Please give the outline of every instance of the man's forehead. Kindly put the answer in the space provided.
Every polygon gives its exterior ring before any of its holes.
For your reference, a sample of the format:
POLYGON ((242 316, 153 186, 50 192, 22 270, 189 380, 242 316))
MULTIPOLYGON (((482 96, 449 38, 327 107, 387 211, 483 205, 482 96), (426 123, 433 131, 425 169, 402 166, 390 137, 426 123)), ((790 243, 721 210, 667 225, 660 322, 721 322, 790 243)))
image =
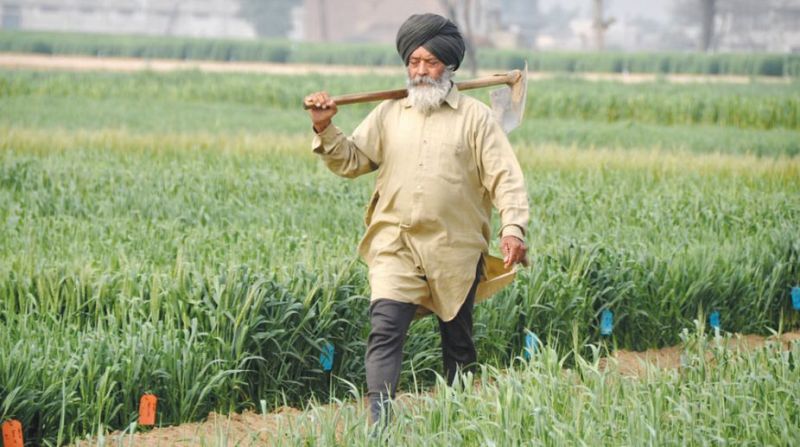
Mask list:
POLYGON ((424 46, 419 46, 410 56, 410 58, 414 58, 434 60, 439 60, 435 55, 427 50, 424 46))

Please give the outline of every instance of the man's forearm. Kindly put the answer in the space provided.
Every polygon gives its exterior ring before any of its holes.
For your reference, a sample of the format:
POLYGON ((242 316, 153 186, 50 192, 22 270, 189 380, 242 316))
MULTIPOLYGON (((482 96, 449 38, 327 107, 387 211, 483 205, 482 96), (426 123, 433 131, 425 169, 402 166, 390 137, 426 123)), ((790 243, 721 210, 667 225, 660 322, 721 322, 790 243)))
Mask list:
POLYGON ((330 124, 315 134, 312 144, 312 150, 322 158, 329 170, 338 175, 343 177, 352 178, 373 171, 377 167, 361 150, 334 125, 330 124))

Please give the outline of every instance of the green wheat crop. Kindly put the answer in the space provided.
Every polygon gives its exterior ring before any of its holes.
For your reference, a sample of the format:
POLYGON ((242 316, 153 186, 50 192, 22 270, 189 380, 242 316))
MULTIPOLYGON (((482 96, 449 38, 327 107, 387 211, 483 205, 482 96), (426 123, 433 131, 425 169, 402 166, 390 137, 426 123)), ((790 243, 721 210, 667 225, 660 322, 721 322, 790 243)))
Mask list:
MULTIPOLYGON (((345 92, 390 85, 394 78, 177 74, 62 74, 0 71, 0 420, 19 418, 30 443, 61 444, 107 429, 123 429, 136 419, 138 399, 144 391, 159 395, 159 425, 198 420, 211 411, 230 412, 256 408, 263 398, 269 407, 353 396, 337 377, 362 385, 364 344, 368 330, 366 269, 355 253, 373 177, 349 181, 334 177, 311 153, 308 119, 296 106, 303 94, 318 87, 345 92), (328 341, 337 349, 332 379, 323 373, 318 360, 321 346, 328 341)), ((481 361, 488 370, 510 366, 522 351, 525 331, 534 330, 554 351, 482 393, 462 390, 403 418, 430 420, 407 438, 458 442, 444 427, 462 427, 471 416, 458 408, 471 405, 484 414, 479 431, 463 431, 466 443, 504 443, 506 432, 523 445, 528 438, 581 443, 591 432, 608 433, 607 443, 670 442, 675 432, 700 445, 704 439, 747 441, 775 428, 774 444, 796 434, 796 411, 763 423, 761 417, 736 414, 737 428, 723 425, 723 409, 707 405, 706 387, 730 385, 742 402, 748 389, 735 385, 785 360, 775 353, 716 376, 668 377, 654 381, 669 409, 643 385, 624 395, 620 388, 599 389, 605 379, 579 360, 592 357, 591 345, 600 343, 598 315, 604 308, 615 310, 615 329, 606 346, 640 349, 674 344, 699 314, 720 310, 724 330, 759 333, 800 326, 787 294, 800 280, 800 170, 797 123, 787 124, 798 98, 793 86, 750 85, 735 87, 595 84, 558 80, 532 85, 528 121, 512 136, 528 184, 533 218, 528 230, 532 263, 512 286, 476 310, 475 336, 481 361), (739 121, 695 119, 682 100, 729 110, 739 121), (576 102, 585 95, 587 114, 537 111, 536 100, 576 102), (612 103, 634 104, 638 114, 609 123, 603 112, 612 103), (582 393, 573 379, 547 369, 555 365, 581 370, 592 393, 582 393), (524 401, 526 394, 561 400, 544 411, 539 426, 529 415, 547 401, 524 401), (770 126, 750 116, 749 105, 776 112, 770 126), (601 412, 589 403, 610 400, 612 410, 601 412), (565 424, 578 418, 585 422, 572 434, 565 424), (623 419, 619 412, 632 408, 642 415, 623 419), (619 433, 611 431, 611 418, 621 418, 619 433), (548 383, 562 394, 542 394, 548 383), (521 420, 526 428, 508 432, 521 420)), ((411 327, 401 388, 434 385, 440 362, 435 322, 428 318, 411 327)), ((369 108, 342 109, 339 124, 349 130, 369 108)), ((761 413, 773 415, 784 411, 783 399, 761 413)), ((775 387, 789 387, 787 400, 797 393, 782 378, 775 387)))

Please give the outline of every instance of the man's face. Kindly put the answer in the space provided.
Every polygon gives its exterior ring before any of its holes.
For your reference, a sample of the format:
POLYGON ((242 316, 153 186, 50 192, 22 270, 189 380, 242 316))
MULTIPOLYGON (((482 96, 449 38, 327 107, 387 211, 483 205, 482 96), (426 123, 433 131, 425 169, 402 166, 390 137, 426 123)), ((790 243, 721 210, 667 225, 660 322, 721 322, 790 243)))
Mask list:
POLYGON ((407 67, 409 78, 413 80, 420 76, 427 76, 434 80, 438 80, 446 68, 445 64, 443 63, 425 48, 421 46, 410 55, 408 65, 407 67))

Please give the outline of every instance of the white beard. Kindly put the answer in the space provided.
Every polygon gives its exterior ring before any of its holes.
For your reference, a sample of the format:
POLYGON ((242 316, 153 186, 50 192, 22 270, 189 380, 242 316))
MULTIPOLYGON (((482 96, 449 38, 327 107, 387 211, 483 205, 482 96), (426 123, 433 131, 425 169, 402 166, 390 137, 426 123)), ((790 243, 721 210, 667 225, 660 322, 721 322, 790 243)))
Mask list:
POLYGON ((427 76, 418 76, 412 79, 408 77, 407 81, 408 99, 413 107, 424 113, 429 112, 441 106, 450 90, 451 86, 451 80, 453 73, 451 70, 445 70, 437 81, 427 76))

